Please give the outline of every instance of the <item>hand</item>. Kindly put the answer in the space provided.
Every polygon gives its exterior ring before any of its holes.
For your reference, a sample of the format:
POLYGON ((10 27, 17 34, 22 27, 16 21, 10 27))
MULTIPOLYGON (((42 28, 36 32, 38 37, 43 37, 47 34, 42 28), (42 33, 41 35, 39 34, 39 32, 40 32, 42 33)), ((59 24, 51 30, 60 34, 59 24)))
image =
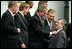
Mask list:
POLYGON ((26 48, 25 44, 23 42, 21 45, 21 48, 26 48))
POLYGON ((53 31, 52 34, 57 34, 58 32, 57 31, 53 31))
POLYGON ((20 28, 17 28, 18 32, 19 34, 20 32, 20 28))

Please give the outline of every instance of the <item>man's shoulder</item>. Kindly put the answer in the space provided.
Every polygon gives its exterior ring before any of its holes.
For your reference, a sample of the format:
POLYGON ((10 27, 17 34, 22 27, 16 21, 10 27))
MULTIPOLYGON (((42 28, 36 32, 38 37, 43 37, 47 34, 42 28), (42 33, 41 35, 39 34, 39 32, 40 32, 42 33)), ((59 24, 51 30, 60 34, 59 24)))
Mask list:
POLYGON ((66 36, 66 34, 64 30, 61 30, 60 32, 60 36, 66 36))
POLYGON ((6 17, 11 16, 11 15, 8 10, 3 13, 2 17, 6 17))
POLYGON ((39 20, 38 16, 35 14, 36 15, 32 16, 32 19, 35 20, 39 20))

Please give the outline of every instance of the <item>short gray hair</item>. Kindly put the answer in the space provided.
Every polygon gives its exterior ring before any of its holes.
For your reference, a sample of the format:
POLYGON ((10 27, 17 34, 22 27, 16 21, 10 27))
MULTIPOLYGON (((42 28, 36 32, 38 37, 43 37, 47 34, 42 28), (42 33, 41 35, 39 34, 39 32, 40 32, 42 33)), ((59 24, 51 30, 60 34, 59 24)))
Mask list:
POLYGON ((67 21, 63 19, 57 19, 63 21, 61 23, 63 26, 64 31, 66 31, 67 23, 67 21))
POLYGON ((64 19, 58 19, 58 21, 61 20, 62 22, 61 21, 62 25, 68 24, 66 23, 68 22, 64 19))

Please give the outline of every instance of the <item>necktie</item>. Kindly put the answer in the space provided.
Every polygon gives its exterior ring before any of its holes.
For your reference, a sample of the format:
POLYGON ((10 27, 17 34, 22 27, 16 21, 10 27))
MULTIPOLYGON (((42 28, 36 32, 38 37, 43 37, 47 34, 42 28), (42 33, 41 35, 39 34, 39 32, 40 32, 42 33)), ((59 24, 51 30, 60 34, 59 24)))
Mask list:
POLYGON ((41 19, 40 17, 40 21, 43 26, 44 23, 43 19, 41 19))

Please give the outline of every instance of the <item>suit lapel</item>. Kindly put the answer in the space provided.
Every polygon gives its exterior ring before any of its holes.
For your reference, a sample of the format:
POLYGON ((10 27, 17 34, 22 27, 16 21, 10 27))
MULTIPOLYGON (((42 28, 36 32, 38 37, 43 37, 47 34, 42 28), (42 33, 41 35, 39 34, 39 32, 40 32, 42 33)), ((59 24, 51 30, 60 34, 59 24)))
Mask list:
POLYGON ((27 31, 26 23, 24 21, 23 17, 19 11, 18 14, 20 18, 21 22, 24 22, 21 24, 23 24, 27 31))
POLYGON ((8 13, 10 18, 14 25, 15 25, 15 20, 9 11, 7 9, 7 13, 8 13))
POLYGON ((26 24, 27 26, 28 24, 28 23, 25 17, 23 17, 23 19, 26 24))
POLYGON ((44 25, 37 14, 37 13, 34 14, 38 17, 36 19, 38 20, 41 26, 43 26, 44 25))
POLYGON ((20 15, 23 21, 27 26, 28 24, 28 23, 26 19, 24 19, 26 18, 22 16, 20 12, 18 12, 20 15))

